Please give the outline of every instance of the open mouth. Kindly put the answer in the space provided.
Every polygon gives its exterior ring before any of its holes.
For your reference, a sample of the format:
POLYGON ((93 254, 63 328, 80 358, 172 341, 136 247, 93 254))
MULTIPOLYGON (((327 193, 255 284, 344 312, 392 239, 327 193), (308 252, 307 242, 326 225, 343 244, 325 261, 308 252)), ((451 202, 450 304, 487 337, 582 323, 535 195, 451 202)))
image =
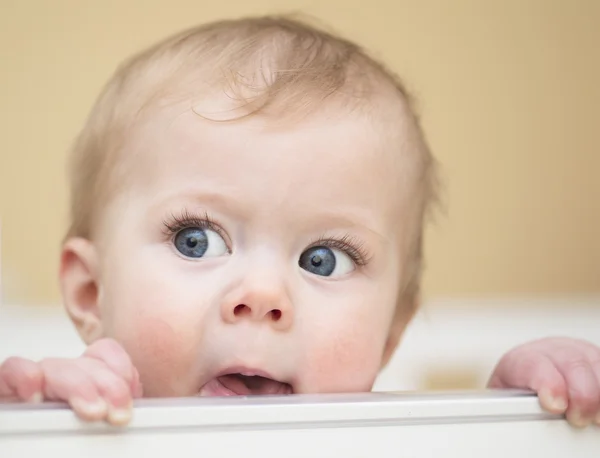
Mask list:
POLYGON ((283 395, 292 394, 293 390, 290 384, 282 382, 260 375, 250 375, 239 373, 229 373, 217 377, 208 382, 201 391, 201 395, 206 396, 235 396, 264 395, 283 395))

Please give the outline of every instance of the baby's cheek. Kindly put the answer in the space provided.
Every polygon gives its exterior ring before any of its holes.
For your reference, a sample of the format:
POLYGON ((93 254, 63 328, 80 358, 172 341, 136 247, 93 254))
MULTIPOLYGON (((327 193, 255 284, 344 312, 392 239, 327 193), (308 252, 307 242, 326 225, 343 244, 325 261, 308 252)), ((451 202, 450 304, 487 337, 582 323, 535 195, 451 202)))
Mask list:
POLYGON ((169 322, 160 317, 150 316, 140 316, 135 321, 135 326, 130 326, 128 331, 124 329, 116 336, 124 346, 140 374, 140 379, 144 388, 144 396, 151 397, 184 396, 193 394, 198 390, 194 383, 193 370, 195 366, 196 354, 194 350, 193 336, 181 324, 169 322))
POLYGON ((103 320, 107 337, 114 337, 124 346, 140 374, 145 396, 183 396, 193 393, 197 390, 193 376, 197 365, 200 335, 198 323, 198 310, 202 309, 203 304, 190 293, 189 285, 177 283, 166 271, 159 272, 150 262, 145 266, 124 260, 120 265, 107 274, 105 294, 103 301, 103 320))
POLYGON ((382 336, 377 332, 371 332, 367 330, 359 330, 348 333, 341 329, 332 329, 328 335, 322 335, 313 340, 304 362, 306 369, 302 371, 304 391, 323 392, 363 392, 371 390, 380 369, 384 343, 382 336))

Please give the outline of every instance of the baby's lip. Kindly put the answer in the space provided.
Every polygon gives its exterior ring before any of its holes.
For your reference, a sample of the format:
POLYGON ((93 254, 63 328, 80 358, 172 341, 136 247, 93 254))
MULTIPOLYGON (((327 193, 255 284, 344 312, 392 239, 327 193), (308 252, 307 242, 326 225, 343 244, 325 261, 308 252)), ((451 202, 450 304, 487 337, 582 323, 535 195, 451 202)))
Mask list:
POLYGON ((217 373, 216 378, 227 375, 235 374, 239 374, 245 376, 257 376, 274 380, 277 380, 271 374, 265 371, 251 368, 243 366, 234 366, 225 369, 217 373))
POLYGON ((204 385, 200 391, 200 395, 209 396, 228 396, 269 395, 283 395, 293 393, 293 387, 288 383, 278 379, 268 372, 261 370, 243 366, 233 366, 220 371, 209 382, 204 385))

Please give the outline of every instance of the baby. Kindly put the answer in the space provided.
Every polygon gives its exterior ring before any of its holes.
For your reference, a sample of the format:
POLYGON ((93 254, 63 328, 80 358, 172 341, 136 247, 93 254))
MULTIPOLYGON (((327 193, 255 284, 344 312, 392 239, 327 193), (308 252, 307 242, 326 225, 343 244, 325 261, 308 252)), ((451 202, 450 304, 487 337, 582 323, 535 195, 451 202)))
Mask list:
MULTIPOLYGON (((65 308, 88 348, 80 358, 33 361, 13 357, 0 366, 0 397, 27 401, 64 400, 81 419, 125 424, 130 420, 132 399, 140 397, 213 396, 370 391, 381 368, 388 362, 419 305, 424 223, 436 195, 436 166, 401 81, 353 43, 288 18, 265 17, 218 22, 184 31, 133 57, 118 70, 103 91, 75 144, 72 165, 72 219, 60 260, 60 281, 65 308)), ((589 343, 566 338, 550 338, 519 346, 501 359, 488 385, 492 388, 528 388, 537 392, 544 409, 565 415, 574 426, 600 423, 600 349, 589 343)))

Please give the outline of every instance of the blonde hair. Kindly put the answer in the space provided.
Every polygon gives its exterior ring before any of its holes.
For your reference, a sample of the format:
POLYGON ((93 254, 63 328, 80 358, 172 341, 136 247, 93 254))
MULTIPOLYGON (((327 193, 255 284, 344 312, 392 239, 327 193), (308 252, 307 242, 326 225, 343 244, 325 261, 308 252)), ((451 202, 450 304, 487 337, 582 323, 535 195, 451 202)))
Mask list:
POLYGON ((389 85, 406 104, 414 125, 416 141, 413 146, 416 169, 414 200, 416 204, 414 239, 410 245, 408 274, 403 286, 403 294, 413 297, 418 293, 422 266, 422 253, 424 221, 430 207, 437 199, 437 180, 435 162, 428 148, 410 97, 399 78, 382 64, 371 57, 356 44, 299 20, 280 16, 249 18, 214 22, 189 29, 168 38, 124 62, 103 89, 84 127, 75 142, 70 163, 71 219, 67 236, 92 238, 99 211, 124 180, 124 161, 116 160, 126 141, 128 130, 136 124, 148 108, 165 97, 172 96, 175 84, 219 84, 245 103, 247 116, 274 107, 285 107, 286 112, 318 108, 328 98, 367 100, 369 92, 367 88, 373 81, 389 85))

